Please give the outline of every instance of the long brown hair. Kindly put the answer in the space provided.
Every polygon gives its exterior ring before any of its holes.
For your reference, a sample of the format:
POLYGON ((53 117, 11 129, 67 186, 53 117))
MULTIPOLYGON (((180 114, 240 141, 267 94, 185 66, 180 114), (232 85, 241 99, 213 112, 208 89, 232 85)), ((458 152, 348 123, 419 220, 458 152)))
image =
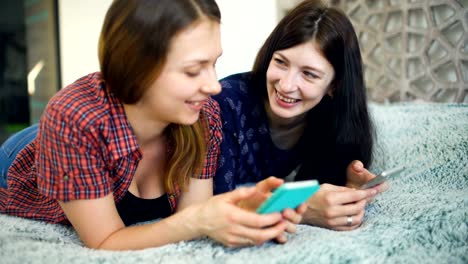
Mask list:
MULTIPOLYGON (((209 19, 219 23, 221 18, 219 8, 214 0, 114 0, 107 13, 103 25, 99 41, 99 54, 100 68, 108 90, 124 104, 134 104, 139 101, 151 84, 159 75, 166 61, 172 38, 178 33, 201 19, 209 19)), ((164 183, 166 192, 174 193, 176 185, 185 188, 191 176, 200 174, 205 159, 206 151, 206 123, 202 115, 200 119, 193 125, 170 124, 165 131, 169 144, 169 149, 164 183)))

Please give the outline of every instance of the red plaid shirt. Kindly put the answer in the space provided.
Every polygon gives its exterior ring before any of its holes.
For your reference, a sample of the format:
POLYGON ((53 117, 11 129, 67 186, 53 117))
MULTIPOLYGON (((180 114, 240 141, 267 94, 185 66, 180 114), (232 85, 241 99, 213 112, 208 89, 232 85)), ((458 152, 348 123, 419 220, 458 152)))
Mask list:
MULTIPOLYGON (((50 101, 39 124, 38 137, 20 152, 8 172, 8 189, 0 189, 0 212, 16 216, 36 219, 54 223, 69 223, 57 200, 67 201, 79 199, 95 199, 113 192, 116 203, 121 200, 128 189, 142 155, 121 103, 105 90, 105 85, 100 73, 94 73, 83 77, 57 93, 50 101)), ((222 131, 218 104, 210 98, 202 110, 209 124, 209 146, 203 170, 196 178, 210 178, 215 175, 220 143, 222 139, 222 131)), ((176 193, 168 194, 171 206, 174 212, 180 192, 176 185, 176 193)))

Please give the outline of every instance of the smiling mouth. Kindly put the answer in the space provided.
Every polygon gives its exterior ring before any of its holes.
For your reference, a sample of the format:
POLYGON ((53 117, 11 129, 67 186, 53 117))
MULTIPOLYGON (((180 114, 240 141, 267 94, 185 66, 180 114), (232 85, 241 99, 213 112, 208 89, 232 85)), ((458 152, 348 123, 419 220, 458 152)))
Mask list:
POLYGON ((276 90, 276 95, 278 99, 286 103, 287 103, 291 104, 296 103, 300 101, 301 100, 297 99, 286 97, 282 95, 277 91, 276 90))
POLYGON ((200 111, 203 107, 205 100, 201 100, 197 101, 186 101, 186 105, 187 103, 188 105, 192 110, 196 111, 200 111))
POLYGON ((197 106, 201 105, 202 102, 200 101, 188 101, 187 103, 191 104, 192 105, 197 106))

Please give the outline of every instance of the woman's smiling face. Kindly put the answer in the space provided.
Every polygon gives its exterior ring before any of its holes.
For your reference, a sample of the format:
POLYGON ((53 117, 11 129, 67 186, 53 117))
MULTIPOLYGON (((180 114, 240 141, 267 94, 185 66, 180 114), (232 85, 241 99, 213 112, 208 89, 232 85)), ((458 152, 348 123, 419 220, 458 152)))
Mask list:
POLYGON ((295 119, 300 116, 304 116, 307 112, 319 103, 326 93, 331 94, 330 85, 334 77, 335 72, 332 66, 322 54, 315 42, 311 41, 283 50, 276 51, 273 55, 268 68, 266 77, 267 85, 269 106, 271 111, 277 118, 284 119, 295 119))
POLYGON ((145 107, 148 114, 148 118, 166 123, 173 123, 189 125, 197 121, 203 105, 210 95, 218 94, 222 89, 218 81, 215 69, 215 64, 222 52, 220 37, 220 27, 219 23, 206 19, 202 20, 183 30, 173 37, 167 58, 165 64, 156 80, 151 85, 141 102, 145 107))

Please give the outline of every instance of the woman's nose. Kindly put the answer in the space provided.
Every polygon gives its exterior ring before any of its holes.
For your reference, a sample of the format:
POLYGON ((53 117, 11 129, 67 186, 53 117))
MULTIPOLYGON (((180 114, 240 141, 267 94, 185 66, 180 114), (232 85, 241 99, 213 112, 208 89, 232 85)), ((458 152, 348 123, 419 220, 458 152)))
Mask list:
POLYGON ((281 91, 285 92, 289 92, 294 91, 297 87, 296 83, 295 82, 295 78, 294 74, 288 72, 288 73, 281 78, 279 82, 279 84, 281 91))
POLYGON ((221 85, 218 80, 217 77, 216 71, 214 69, 212 70, 211 70, 205 82, 202 86, 202 91, 207 94, 212 95, 218 94, 221 90, 221 85))
POLYGON ((205 84, 202 88, 203 92, 210 95, 215 95, 221 92, 221 87, 220 83, 216 80, 216 82, 213 82, 205 84))

